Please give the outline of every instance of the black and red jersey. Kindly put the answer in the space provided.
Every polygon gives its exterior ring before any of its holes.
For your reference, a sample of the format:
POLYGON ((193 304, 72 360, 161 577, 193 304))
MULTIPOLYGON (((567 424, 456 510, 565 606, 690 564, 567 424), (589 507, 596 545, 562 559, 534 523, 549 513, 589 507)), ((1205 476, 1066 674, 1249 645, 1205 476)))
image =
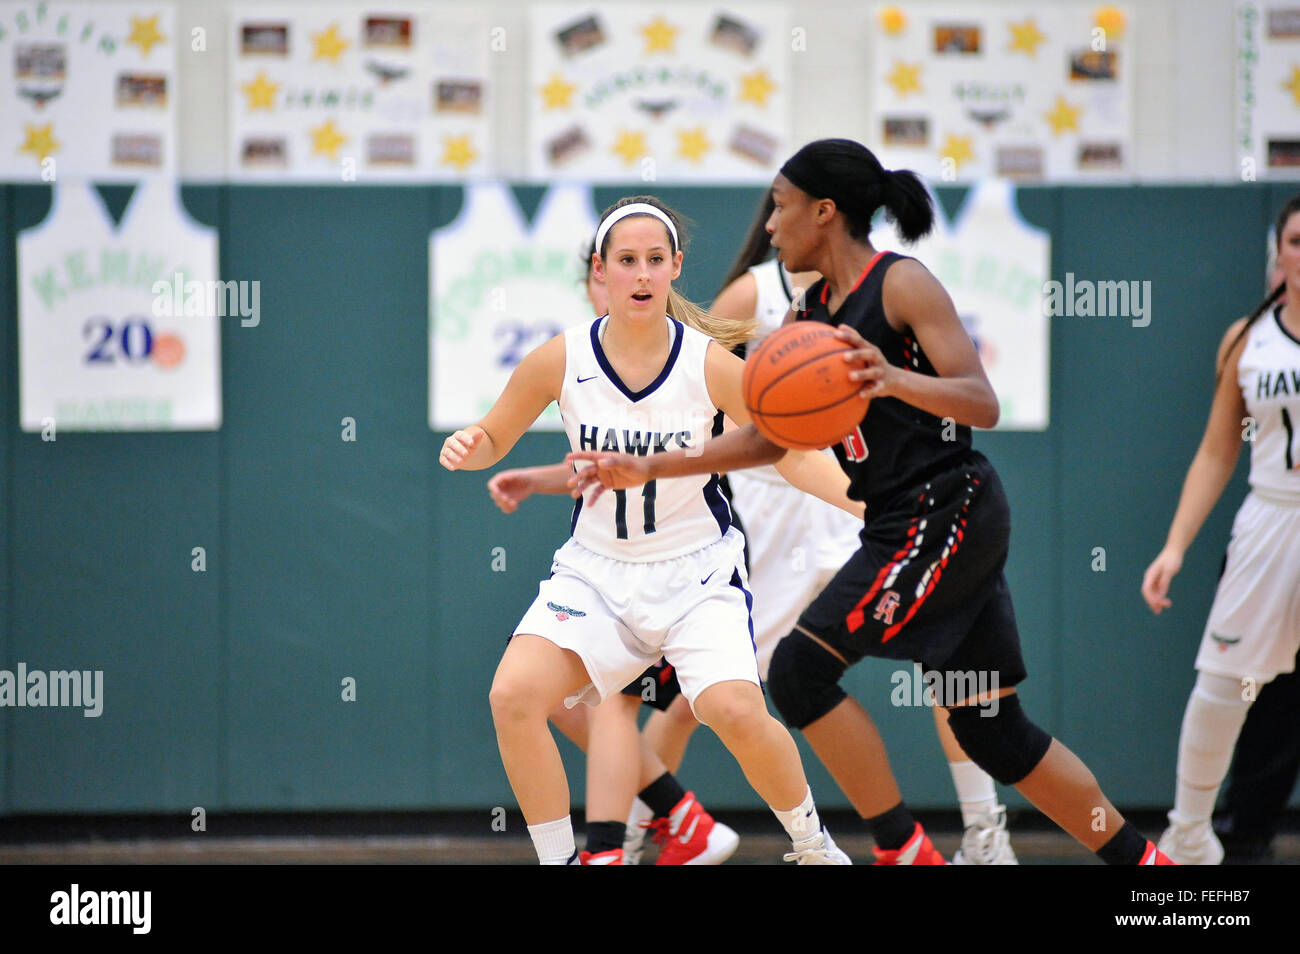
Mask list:
MULTIPOLYGON (((870 522, 873 509, 886 505, 893 496, 966 459, 972 447, 971 427, 955 424, 892 397, 873 399, 858 429, 833 448, 836 456, 851 479, 850 498, 867 502, 870 522)), ((882 301, 883 284, 889 267, 906 257, 892 252, 880 252, 871 260, 834 315, 829 314, 826 302, 830 290, 824 278, 815 283, 807 294, 808 309, 797 314, 798 320, 814 320, 833 325, 847 324, 880 349, 889 363, 926 375, 939 376, 910 332, 898 333, 887 322, 882 301)))

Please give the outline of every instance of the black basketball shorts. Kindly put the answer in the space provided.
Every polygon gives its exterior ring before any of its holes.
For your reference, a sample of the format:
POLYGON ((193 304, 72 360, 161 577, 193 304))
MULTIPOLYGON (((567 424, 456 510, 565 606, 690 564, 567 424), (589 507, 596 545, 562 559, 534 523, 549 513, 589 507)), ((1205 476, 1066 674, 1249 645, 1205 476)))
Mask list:
POLYGON ((681 692, 675 669, 665 660, 661 658, 657 663, 647 668, 638 678, 623 689, 622 694, 640 697, 644 704, 660 711, 666 711, 672 702, 681 692))
POLYGON ((998 687, 1017 685, 1026 675, 1011 598, 1003 573, 1010 536, 1009 507, 998 474, 984 456, 973 451, 963 463, 898 494, 878 507, 869 505, 860 547, 801 616, 799 625, 838 651, 850 665, 867 656, 916 660, 926 669, 941 672, 998 672, 998 687))

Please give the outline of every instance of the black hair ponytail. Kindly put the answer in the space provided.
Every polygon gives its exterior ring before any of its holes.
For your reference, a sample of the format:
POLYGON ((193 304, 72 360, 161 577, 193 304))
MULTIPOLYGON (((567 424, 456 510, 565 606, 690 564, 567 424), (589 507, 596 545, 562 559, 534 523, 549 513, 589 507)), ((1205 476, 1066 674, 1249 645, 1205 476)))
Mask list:
POLYGON ((883 206, 899 225, 900 233, 910 244, 926 234, 933 228, 934 214, 932 201, 921 180, 915 173, 907 170, 885 170, 872 152, 860 143, 845 139, 825 139, 807 144, 782 166, 781 172, 792 184, 814 198, 831 198, 847 220, 850 237, 864 241, 870 234, 872 220, 877 210, 883 206))
POLYGON ((910 245, 931 231, 935 216, 931 198, 920 178, 910 170, 885 171, 884 190, 884 206, 890 216, 897 224, 900 235, 910 245))

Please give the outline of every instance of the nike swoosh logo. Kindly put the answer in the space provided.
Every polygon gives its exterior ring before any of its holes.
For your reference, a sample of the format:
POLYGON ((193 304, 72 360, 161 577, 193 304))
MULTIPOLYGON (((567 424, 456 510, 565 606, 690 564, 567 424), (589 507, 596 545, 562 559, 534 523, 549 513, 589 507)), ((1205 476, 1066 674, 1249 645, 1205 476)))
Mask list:
POLYGON ((701 581, 702 585, 707 583, 710 578, 716 573, 716 569, 713 571, 701 581))
POLYGON ((678 836, 680 843, 684 845, 689 844, 692 839, 700 819, 700 815, 696 815, 686 832, 683 833, 678 836))
POLYGON ((576 379, 577 383, 581 384, 599 377, 598 375, 594 375, 586 378, 578 377, 576 379))

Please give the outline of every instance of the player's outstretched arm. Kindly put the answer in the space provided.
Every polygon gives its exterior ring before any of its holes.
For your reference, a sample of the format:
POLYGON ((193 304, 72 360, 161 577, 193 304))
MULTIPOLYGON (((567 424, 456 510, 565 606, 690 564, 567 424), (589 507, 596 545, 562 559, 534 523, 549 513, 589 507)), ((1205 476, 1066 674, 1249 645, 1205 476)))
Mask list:
POLYGON ((863 383, 862 394, 867 397, 894 397, 940 418, 951 418, 958 424, 981 427, 994 427, 1001 409, 974 346, 943 286, 919 263, 907 260, 896 263, 886 275, 881 298, 890 323, 909 327, 939 376, 934 377, 890 364, 878 347, 866 341, 852 328, 841 324, 835 333, 856 349, 845 359, 866 362, 866 370, 852 371, 850 377, 863 383))
POLYGON ((711 343, 706 353, 705 371, 707 388, 715 406, 738 423, 746 425, 705 443, 700 448, 641 456, 593 451, 572 452, 565 458, 568 463, 589 462, 595 466, 581 467, 569 481, 570 493, 576 497, 590 486, 599 485, 606 489, 615 490, 638 485, 653 479, 702 474, 721 473, 775 463, 788 451, 763 437, 751 424, 741 396, 741 380, 743 361, 715 343, 711 343))
POLYGON ((573 472, 571 467, 562 464, 513 469, 499 472, 490 479, 487 485, 491 498, 501 511, 508 514, 515 512, 520 504, 534 493, 557 495, 569 493, 568 481, 573 472))
POLYGON ((1143 597, 1155 614, 1172 605, 1167 596, 1172 578, 1180 571, 1185 553, 1218 500, 1232 475, 1242 444, 1241 426, 1247 412, 1237 379, 1238 360, 1245 343, 1244 339, 1233 346, 1245 318, 1231 325, 1220 344, 1216 366, 1222 368, 1203 439, 1189 467, 1164 547, 1145 572, 1141 589, 1143 597))
POLYGON ((563 335, 558 335, 529 353, 515 369, 505 389, 486 416, 477 424, 455 432, 445 440, 439 460, 447 470, 479 470, 492 466, 505 456, 524 432, 560 394, 566 358, 563 335))

